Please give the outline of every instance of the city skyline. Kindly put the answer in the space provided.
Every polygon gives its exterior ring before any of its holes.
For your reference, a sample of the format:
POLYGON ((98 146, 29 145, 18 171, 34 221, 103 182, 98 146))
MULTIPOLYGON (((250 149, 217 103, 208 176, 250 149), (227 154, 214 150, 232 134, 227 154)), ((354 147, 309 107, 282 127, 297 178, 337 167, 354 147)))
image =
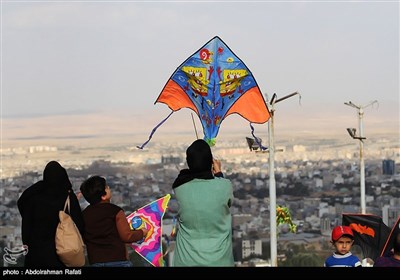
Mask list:
MULTIPOLYGON (((78 190, 83 179, 90 174, 101 174, 107 177, 113 189, 113 200, 127 211, 136 205, 144 205, 158 195, 172 192, 170 185, 185 160, 184 145, 174 145, 171 138, 166 142, 158 142, 145 152, 117 146, 88 147, 79 151, 72 146, 61 146, 59 151, 38 146, 26 151, 14 149, 14 155, 7 155, 11 160, 6 162, 19 160, 20 164, 11 169, 17 175, 5 176, 2 181, 3 185, 1 198, 4 211, 2 232, 7 234, 6 245, 19 243, 20 219, 15 203, 21 191, 41 178, 44 164, 54 156, 60 158, 62 164, 68 171, 74 189, 78 190), (125 160, 116 154, 124 155, 130 153, 143 156, 143 164, 137 164, 125 160), (164 155, 174 155, 164 161, 159 159, 164 155), (27 172, 18 172, 20 167, 27 172), (29 163, 31 168, 25 169, 29 163)), ((277 163, 278 204, 289 208, 295 223, 300 227, 296 234, 286 235, 288 228, 283 227, 278 240, 280 245, 280 254, 286 252, 285 248, 292 242, 307 244, 312 252, 322 256, 328 253, 330 230, 331 226, 340 223, 342 213, 357 213, 359 208, 357 153, 346 141, 334 141, 322 139, 311 142, 305 147, 290 148, 293 142, 285 139, 287 150, 276 154, 281 159, 277 163), (318 156, 314 159, 310 158, 317 152, 327 153, 323 147, 330 145, 336 147, 336 153, 340 153, 344 156, 334 155, 334 148, 330 149, 331 157, 324 159, 318 156), (301 160, 296 154, 302 154, 309 158, 301 160)), ((235 238, 240 244, 242 240, 260 240, 268 244, 268 194, 268 179, 267 154, 251 152, 237 141, 229 141, 219 148, 227 153, 221 155, 224 160, 224 174, 233 181, 235 193, 235 202, 232 207, 235 238)), ((368 190, 367 201, 369 214, 382 215, 385 225, 392 226, 398 213, 398 173, 394 174, 394 169, 385 175, 381 160, 386 152, 398 159, 396 144, 389 145, 372 138, 370 147, 373 153, 369 154, 367 173, 368 190)), ((264 259, 268 260, 268 253, 263 249, 264 259)), ((186 136, 179 141, 188 141, 186 136)), ((166 232, 170 233, 171 227, 166 232)))

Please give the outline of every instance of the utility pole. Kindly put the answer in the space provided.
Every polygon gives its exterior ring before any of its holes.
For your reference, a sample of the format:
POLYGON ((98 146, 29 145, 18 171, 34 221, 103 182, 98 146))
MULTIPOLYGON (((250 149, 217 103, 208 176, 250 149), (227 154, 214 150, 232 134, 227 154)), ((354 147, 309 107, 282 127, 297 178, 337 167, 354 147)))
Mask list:
POLYGON ((367 138, 364 135, 363 126, 363 122, 364 108, 365 108, 379 102, 375 100, 364 106, 356 105, 350 101, 343 104, 357 109, 358 111, 359 136, 357 136, 355 128, 347 128, 348 134, 354 139, 358 139, 359 141, 360 166, 360 199, 361 213, 364 214, 366 213, 365 187, 365 170, 363 152, 364 144, 363 140, 367 138))
POLYGON ((295 95, 299 94, 297 91, 293 93, 279 99, 276 99, 277 95, 273 94, 270 102, 268 104, 268 98, 266 98, 267 102, 267 106, 270 112, 270 119, 268 123, 269 139, 269 185, 270 207, 270 239, 271 261, 271 267, 278 267, 277 260, 277 234, 276 211, 276 186, 275 175, 274 156, 275 152, 274 135, 274 114, 275 110, 274 105, 277 103, 295 95))

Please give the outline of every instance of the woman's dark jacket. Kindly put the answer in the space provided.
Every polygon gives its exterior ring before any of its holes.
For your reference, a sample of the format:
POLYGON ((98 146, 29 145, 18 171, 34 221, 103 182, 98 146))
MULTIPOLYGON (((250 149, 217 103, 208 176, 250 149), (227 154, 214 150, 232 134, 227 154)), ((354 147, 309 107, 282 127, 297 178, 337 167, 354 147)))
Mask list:
POLYGON ((72 189, 72 184, 71 184, 66 171, 58 162, 52 161, 47 164, 43 174, 43 180, 39 181, 28 188, 24 191, 18 200, 18 208, 22 218, 22 226, 21 231, 23 244, 28 246, 28 252, 25 258, 25 267, 65 267, 56 254, 55 241, 55 235, 57 226, 59 222, 59 211, 63 209, 68 194, 70 198, 70 214, 82 234, 84 230, 84 224, 81 209, 77 198, 72 189))

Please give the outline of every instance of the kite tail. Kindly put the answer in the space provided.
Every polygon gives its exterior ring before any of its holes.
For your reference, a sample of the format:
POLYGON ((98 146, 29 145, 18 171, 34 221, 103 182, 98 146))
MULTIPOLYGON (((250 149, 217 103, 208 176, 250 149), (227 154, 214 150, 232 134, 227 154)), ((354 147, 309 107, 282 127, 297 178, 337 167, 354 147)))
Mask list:
POLYGON ((210 147, 213 147, 216 143, 216 138, 209 138, 211 139, 207 138, 204 138, 204 140, 208 143, 210 147))
POLYGON ((154 128, 153 129, 147 141, 140 146, 135 146, 139 149, 143 149, 145 145, 149 144, 148 143, 151 139, 156 130, 171 116, 174 111, 170 111, 172 112, 163 120, 154 128))
POLYGON ((256 137, 254 133, 254 128, 250 122, 251 132, 251 133, 254 138, 256 143, 257 143, 261 150, 267 150, 268 148, 262 145, 260 141, 258 140, 261 138, 256 137))

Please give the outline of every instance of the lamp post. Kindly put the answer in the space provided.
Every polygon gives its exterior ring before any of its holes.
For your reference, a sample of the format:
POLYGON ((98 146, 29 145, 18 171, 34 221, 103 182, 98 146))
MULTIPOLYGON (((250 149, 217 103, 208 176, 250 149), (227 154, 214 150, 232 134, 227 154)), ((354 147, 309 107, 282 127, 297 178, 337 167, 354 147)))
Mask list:
POLYGON ((363 140, 366 139, 363 135, 364 135, 363 126, 363 122, 364 108, 365 108, 379 102, 375 100, 364 106, 358 105, 356 105, 350 101, 343 103, 346 105, 357 109, 358 111, 359 136, 357 136, 355 128, 347 128, 347 130, 350 136, 354 139, 358 139, 359 141, 360 167, 360 195, 361 213, 364 214, 366 213, 365 187, 365 169, 363 155, 363 144, 364 146, 363 140))
POLYGON ((274 105, 277 103, 295 95, 299 94, 297 91, 293 93, 279 99, 276 99, 277 95, 274 93, 269 103, 267 98, 267 106, 270 112, 270 119, 268 123, 269 139, 269 185, 270 207, 270 239, 271 261, 271 267, 277 267, 277 235, 276 212, 276 186, 275 175, 274 156, 275 152, 274 135, 274 114, 275 110, 274 105))

